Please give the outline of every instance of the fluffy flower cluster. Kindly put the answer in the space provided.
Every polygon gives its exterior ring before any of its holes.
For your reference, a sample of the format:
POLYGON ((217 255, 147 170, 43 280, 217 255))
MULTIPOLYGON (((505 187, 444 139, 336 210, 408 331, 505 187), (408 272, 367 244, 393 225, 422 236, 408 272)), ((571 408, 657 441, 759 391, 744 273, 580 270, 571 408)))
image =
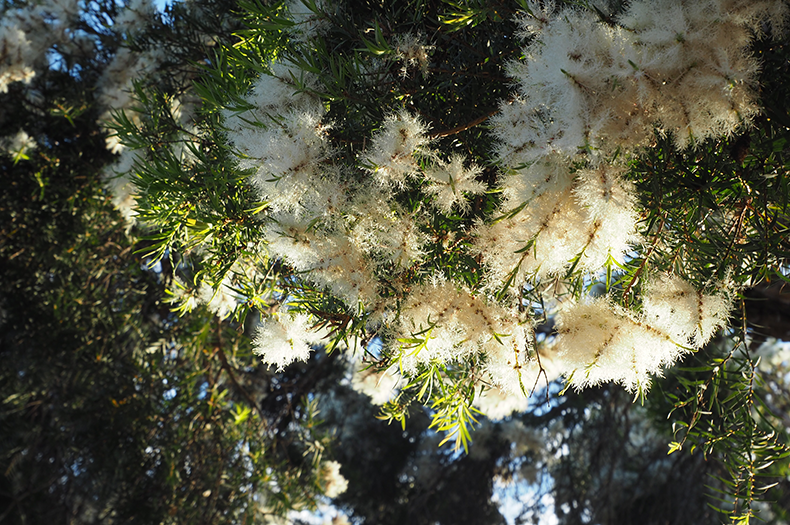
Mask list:
MULTIPOLYGON (((505 196, 494 221, 476 223, 471 250, 483 264, 482 289, 474 291, 440 277, 421 284, 414 277, 424 271, 433 215, 467 214, 470 198, 490 190, 481 180, 482 169, 461 155, 441 156, 434 148, 427 124, 403 109, 387 115, 352 159, 331 140, 335 130, 322 101, 311 93, 320 91, 317 78, 289 61, 273 62, 252 88, 243 107, 225 110, 224 121, 240 167, 252 171, 251 182, 261 200, 268 202, 263 231, 269 256, 282 260, 302 276, 344 303, 349 314, 367 319, 385 339, 385 352, 397 358, 402 372, 408 376, 433 363, 472 362, 489 388, 477 403, 501 418, 525 405, 522 393, 564 374, 577 389, 612 380, 632 391, 649 387, 650 377, 676 361, 687 350, 701 347, 727 320, 729 293, 704 294, 676 275, 652 276, 644 286, 638 314, 602 298, 563 306, 554 343, 537 346, 531 322, 516 307, 516 295, 506 298, 507 307, 492 297, 506 282, 514 292, 527 280, 538 286, 569 271, 595 273, 611 260, 620 261, 641 241, 636 229, 640 212, 634 186, 625 179, 627 157, 651 142, 655 130, 672 135, 679 149, 709 137, 728 135, 757 112, 752 93, 756 65, 745 49, 765 17, 782 18, 784 3, 764 0, 634 0, 612 25, 602 24, 591 11, 570 8, 556 11, 552 3, 530 0, 530 13, 520 18, 522 37, 529 37, 522 59, 508 66, 518 89, 492 120, 495 143, 494 161, 503 169, 498 189, 505 196), (401 191, 421 192, 424 204, 405 210, 396 197, 401 191)), ((283 307, 263 321, 254 344, 264 361, 281 369, 296 360, 307 360, 311 347, 325 336, 312 330, 319 320, 283 307)), ((156 68, 158 56, 133 56, 120 52, 100 93, 107 107, 128 108, 130 78, 156 68)), ((303 43, 324 29, 323 16, 294 1, 283 11, 294 20, 291 39, 303 43)), ((390 397, 400 381, 398 374, 355 374, 351 384, 379 401, 390 397)), ((398 61, 425 70, 430 49, 417 36, 407 35, 395 40, 398 61)), ((236 299, 219 292, 210 296, 194 291, 194 300, 210 303, 221 316, 228 315, 236 299)), ((119 178, 117 199, 129 201, 133 188, 119 178)), ((373 90, 383 74, 374 65, 364 74, 373 90)), ((130 29, 148 4, 141 0, 129 14, 130 29)))
POLYGON ((402 65, 400 71, 401 77, 407 77, 410 68, 418 68, 424 76, 428 74, 429 56, 434 47, 424 44, 424 36, 411 33, 406 34, 397 36, 394 43, 396 57, 401 61, 402 65))
MULTIPOLYGON (((155 71, 164 58, 164 50, 153 50, 149 52, 140 53, 121 47, 103 73, 97 84, 99 104, 104 110, 99 119, 100 123, 106 124, 114 122, 113 113, 131 109, 134 101, 133 96, 133 81, 155 71)), ((118 138, 108 128, 107 149, 114 153, 119 153, 124 149, 118 138)), ((138 118, 135 114, 130 112, 128 116, 136 122, 138 118)))
POLYGON ((502 306, 444 280, 436 280, 413 291, 403 306, 397 325, 393 327, 392 338, 400 342, 401 351, 400 366, 405 373, 412 374, 417 371, 419 366, 437 362, 445 363, 465 359, 477 359, 486 356, 482 367, 488 381, 501 391, 501 395, 522 395, 537 384, 540 374, 548 382, 560 375, 552 364, 552 358, 543 352, 538 356, 531 325, 520 321, 517 311, 502 306))
POLYGON ((320 14, 328 8, 327 2, 320 0, 314 1, 312 5, 317 8, 317 12, 312 11, 304 1, 300 0, 289 0, 286 5, 288 16, 294 24, 290 31, 291 38, 295 40, 304 42, 321 33, 328 25, 326 21, 320 14))
POLYGON ((114 20, 113 30, 118 33, 130 34, 139 31, 155 16, 156 8, 151 0, 130 0, 114 20))
MULTIPOLYGON (((241 167, 253 170, 251 182, 269 206, 265 238, 270 253, 345 303, 351 315, 377 313, 375 318, 406 376, 431 363, 467 361, 479 364, 483 379, 494 387, 478 403, 517 408, 511 398, 531 389, 541 377, 549 382, 563 373, 576 388, 615 380, 630 390, 649 387, 650 377, 676 361, 688 348, 699 348, 725 323, 730 303, 727 293, 708 296, 677 276, 655 276, 644 286, 641 312, 635 313, 602 298, 563 307, 555 342, 538 352, 530 322, 489 296, 508 281, 516 291, 526 279, 544 280, 573 270, 595 272, 612 259, 619 261, 640 241, 636 225, 640 214, 634 186, 625 179, 627 156, 648 143, 655 129, 674 135, 678 148, 707 137, 726 135, 757 112, 750 91, 756 66, 744 50, 761 17, 774 14, 774 2, 637 0, 611 25, 602 24, 591 12, 569 8, 555 13, 550 2, 530 2, 531 14, 521 18, 523 36, 530 35, 523 60, 510 65, 509 72, 518 84, 518 95, 502 104, 493 122, 497 160, 504 172, 498 190, 505 194, 498 221, 476 224, 473 250, 484 264, 484 288, 476 293, 439 277, 424 284, 404 283, 403 274, 423 259, 429 213, 424 206, 407 214, 393 196, 416 186, 440 214, 467 213, 469 197, 486 191, 480 168, 459 155, 443 158, 433 149, 426 124, 404 110, 386 116, 350 167, 333 146, 325 107, 311 94, 317 79, 288 62, 272 64, 248 95, 248 107, 226 112, 225 121, 241 167)), ((309 326, 317 324, 302 314, 280 313, 265 321, 255 344, 266 361, 281 367, 309 355, 309 326)), ((357 387, 369 390, 371 380, 356 378, 357 387)), ((387 382, 385 398, 392 393, 392 380, 387 382)), ((303 23, 320 20, 309 13, 303 23)), ((399 48, 411 48, 404 37, 399 48)))
POLYGON ((340 472, 340 463, 333 461, 322 461, 320 469, 320 483, 326 496, 330 498, 334 498, 345 492, 348 487, 348 481, 344 478, 340 472))
POLYGON ((515 283, 520 283, 530 276, 546 277, 561 273, 574 263, 579 270, 595 270, 602 267, 610 256, 622 261, 624 252, 639 238, 636 234, 637 208, 633 186, 622 178, 623 167, 604 165, 571 173, 569 160, 552 154, 547 158, 536 162, 522 172, 505 180, 505 191, 508 196, 501 211, 506 217, 492 225, 479 225, 477 231, 477 248, 489 270, 488 282, 496 289, 515 271, 515 283))
POLYGON ((478 176, 483 172, 480 167, 473 165, 468 169, 464 168, 464 158, 460 155, 453 155, 447 163, 440 161, 430 169, 426 170, 425 175, 430 184, 427 189, 428 193, 434 196, 434 203, 441 212, 449 215, 454 207, 460 208, 461 211, 469 211, 470 205, 465 195, 476 195, 484 193, 487 189, 486 185, 479 181, 478 176))
POLYGON ((731 304, 727 294, 707 295, 697 290, 689 283, 675 276, 662 275, 650 281, 643 299, 643 310, 639 315, 612 304, 604 297, 591 302, 575 304, 562 313, 558 321, 557 353, 564 365, 571 384, 578 389, 608 381, 620 383, 629 391, 646 390, 650 384, 650 374, 660 374, 663 367, 672 365, 684 352, 701 348, 726 321, 731 304))
POLYGON ((174 309, 181 312, 191 312, 199 305, 206 305, 207 309, 223 320, 233 316, 240 304, 248 301, 261 306, 266 304, 271 297, 268 291, 261 293, 256 290, 265 282, 265 277, 258 272, 259 262, 256 257, 246 257, 238 259, 227 273, 222 281, 213 285, 205 281, 198 281, 193 285, 179 277, 175 278, 168 292, 169 296, 168 302, 174 305, 174 309))
POLYGON ((404 383, 403 379, 395 366, 391 369, 383 371, 379 371, 374 368, 370 368, 353 360, 351 364, 352 369, 351 386, 354 390, 368 396, 374 405, 382 405, 394 398, 397 393, 404 383))
POLYGON ((6 10, 0 18, 0 93, 7 93, 9 84, 20 81, 29 82, 36 75, 36 70, 46 65, 46 54, 54 44, 69 41, 66 31, 77 17, 78 5, 77 0, 53 0, 44 4, 38 5, 34 4, 26 7, 6 10))
POLYGON ((531 9, 542 16, 525 15, 521 21, 524 36, 533 36, 530 44, 524 48, 525 61, 511 64, 510 72, 519 85, 519 96, 511 103, 503 105, 497 119, 498 157, 511 166, 532 162, 554 152, 573 157, 581 150, 593 150, 606 157, 616 149, 630 151, 649 142, 656 123, 664 132, 673 132, 679 148, 708 137, 731 134, 742 121, 754 115, 757 110, 750 92, 757 65, 746 49, 754 32, 761 30, 762 15, 781 16, 784 8, 781 2, 744 0, 639 0, 632 3, 613 25, 601 24, 593 12, 571 9, 548 15, 536 1, 530 2, 531 9))
POLYGON ((0 155, 6 154, 15 159, 22 159, 28 157, 27 153, 31 152, 36 149, 37 144, 34 138, 29 136, 24 130, 19 130, 15 135, 4 137, 0 137, 0 155))
POLYGON ((408 176, 416 175, 420 172, 417 160, 419 155, 429 155, 427 148, 429 141, 425 124, 403 111, 389 116, 385 119, 379 132, 374 138, 371 146, 362 158, 363 165, 367 165, 378 181, 382 184, 388 184, 398 187, 403 187, 408 176))
POLYGON ((310 355, 312 345, 319 344, 324 335, 312 330, 312 321, 309 316, 302 314, 291 315, 288 311, 280 311, 266 318, 259 327, 255 340, 256 353, 260 355, 265 363, 276 366, 278 371, 295 361, 307 361, 310 355))
POLYGON ((251 180, 261 199, 269 202, 268 221, 264 234, 269 254, 282 259, 297 271, 344 302, 352 313, 375 312, 379 322, 392 316, 393 300, 382 296, 381 287, 397 285, 396 277, 421 257, 425 236, 419 226, 426 216, 406 212, 392 197, 411 178, 422 178, 437 207, 448 213, 454 208, 466 209, 466 196, 484 191, 485 187, 474 179, 481 172, 477 166, 466 167, 462 156, 454 156, 446 163, 432 151, 424 123, 404 111, 387 117, 357 161, 371 176, 369 181, 361 183, 348 176, 346 167, 335 161, 336 154, 330 140, 331 124, 326 121, 324 107, 302 87, 314 85, 315 79, 286 63, 272 65, 270 74, 262 76, 248 98, 250 108, 237 112, 227 111, 225 117, 230 139, 237 151, 240 167, 254 170, 251 180))
POLYGON ((639 240, 636 231, 637 210, 633 187, 622 179, 623 167, 609 161, 616 154, 629 153, 651 141, 656 125, 664 133, 673 133, 678 148, 712 136, 728 135, 757 112, 751 92, 756 64, 745 50, 761 16, 782 10, 780 2, 640 0, 632 3, 613 26, 601 23, 592 12, 568 8, 553 14, 553 3, 529 2, 532 13, 521 18, 522 34, 532 38, 523 51, 525 60, 512 63, 509 69, 519 88, 517 96, 501 105, 499 114, 493 119, 499 163, 511 174, 501 183, 508 196, 501 210, 508 218, 491 226, 479 226, 478 249, 491 270, 494 283, 515 270, 519 281, 530 275, 542 277, 560 274, 572 264, 582 270, 597 270, 611 257, 621 261, 629 246, 639 240), (589 168, 570 174, 570 165, 586 164, 589 168))

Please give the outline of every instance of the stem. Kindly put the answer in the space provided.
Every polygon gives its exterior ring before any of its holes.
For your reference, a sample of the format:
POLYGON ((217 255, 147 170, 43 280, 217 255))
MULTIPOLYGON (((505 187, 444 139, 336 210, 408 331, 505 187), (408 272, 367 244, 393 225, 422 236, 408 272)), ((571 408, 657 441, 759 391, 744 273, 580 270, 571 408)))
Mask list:
POLYGON ((495 109, 484 115, 466 124, 447 130, 431 134, 431 138, 441 138, 460 133, 480 124, 485 121, 499 112, 499 108, 495 108, 495 109))
POLYGON ((656 247, 660 237, 660 235, 665 223, 665 216, 662 216, 660 223, 654 235, 654 240, 644 257, 640 266, 634 274, 631 280, 626 287, 623 294, 624 304, 627 308, 629 304, 629 296, 633 286, 643 271, 649 259, 656 247))

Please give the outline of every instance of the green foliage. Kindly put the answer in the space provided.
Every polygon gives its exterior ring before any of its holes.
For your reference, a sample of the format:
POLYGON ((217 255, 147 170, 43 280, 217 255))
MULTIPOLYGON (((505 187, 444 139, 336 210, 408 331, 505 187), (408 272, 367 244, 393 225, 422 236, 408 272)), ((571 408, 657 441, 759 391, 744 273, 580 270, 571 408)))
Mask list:
MULTIPOLYGON (((155 232, 138 241, 113 206, 101 175, 114 160, 98 121, 102 109, 92 88, 121 42, 101 23, 118 15, 115 6, 91 5, 81 30, 100 40, 105 54, 69 57, 80 74, 69 74, 56 68, 40 71, 29 85, 14 83, 0 97, 0 128, 4 139, 23 128, 37 145, 23 156, 0 156, 0 176, 5 184, 0 201, 0 404, 0 521, 11 523, 79 522, 94 523, 260 523, 296 508, 313 509, 321 490, 317 463, 329 455, 327 436, 319 429, 314 406, 299 404, 305 392, 282 404, 282 386, 252 358, 248 339, 240 339, 244 319, 223 323, 203 307, 180 318, 163 299, 174 268, 189 274, 188 260, 164 247, 155 232)), ((238 246, 244 243, 227 224, 246 219, 245 209, 224 208, 217 216, 218 193, 247 194, 238 174, 220 170, 228 162, 173 116, 173 101, 187 89, 208 30, 216 33, 230 4, 172 5, 167 19, 123 45, 168 49, 171 75, 137 88, 143 118, 118 112, 121 128, 140 131, 122 135, 132 145, 151 152, 156 161, 148 165, 159 177, 137 181, 152 188, 145 209, 160 210, 164 199, 178 199, 179 211, 151 226, 183 232, 193 247, 210 236, 238 258, 238 246), (201 165, 227 175, 226 180, 203 171, 186 177, 174 149, 180 147, 200 159, 201 165), (213 21, 200 13, 201 9, 222 11, 213 21), (210 194, 215 209, 201 204, 210 194)), ((265 279, 255 285, 262 289, 268 286, 265 279)))
MULTIPOLYGON (((54 70, 39 84, 44 106, 28 100, 20 83, 1 96, 0 124, 21 122, 40 148, 1 158, 0 171, 9 188, 0 198, 0 312, 2 424, 0 522, 53 521, 66 514, 86 521, 256 523, 294 509, 313 509, 322 499, 321 461, 339 457, 353 489, 337 500, 351 514, 374 523, 495 522, 501 518, 490 503, 493 480, 515 477, 526 464, 550 473, 558 517, 566 524, 593 517, 595 522, 646 522, 663 498, 686 496, 701 523, 714 521, 696 487, 706 479, 719 500, 713 507, 744 524, 757 515, 756 502, 780 497, 787 471, 787 427, 766 398, 787 396, 763 384, 749 341, 758 334, 745 301, 725 338, 691 356, 636 407, 614 389, 599 389, 580 395, 547 385, 546 402, 505 423, 489 423, 472 405, 479 394, 484 361, 422 364, 396 398, 383 406, 378 419, 401 424, 376 426, 369 403, 340 383, 347 366, 337 351, 357 352, 381 372, 425 348, 434 325, 379 352, 372 343, 389 334, 367 321, 377 312, 353 311, 281 260, 269 257, 263 240, 268 204, 259 200, 226 137, 225 118, 251 107, 246 98, 257 77, 270 73, 271 60, 289 60, 302 73, 318 75, 316 85, 294 72, 292 85, 321 99, 339 159, 354 161, 388 116, 404 108, 429 123, 433 147, 445 157, 460 151, 484 168, 479 178, 491 187, 500 169, 487 160, 493 147, 487 121, 514 92, 502 68, 521 54, 514 17, 524 2, 359 2, 344 6, 306 1, 304 6, 325 28, 305 43, 299 40, 281 2, 175 4, 147 30, 120 43, 101 22, 92 29, 106 54, 84 62, 82 76, 54 70), (168 58, 161 68, 170 73, 136 82, 134 111, 116 112, 115 133, 137 157, 129 175, 137 191, 135 240, 112 210, 98 174, 113 161, 96 120, 100 112, 86 79, 97 79, 111 56, 122 44, 136 50, 163 48, 168 58), (257 319, 282 303, 295 313, 308 313, 331 333, 309 361, 277 373, 262 366, 250 349, 257 319), (193 301, 206 286, 218 294, 227 281, 241 300, 224 320, 193 301), (532 449, 511 457, 510 427, 517 422, 542 432, 545 456, 532 449), (410 64, 398 54, 399 38, 407 34, 429 36, 429 64, 410 64), (635 424, 648 411, 658 420, 669 414, 676 433, 641 442, 635 424), (178 104, 192 99, 195 118, 182 119, 178 104), (651 467, 660 479, 628 483, 651 467), (381 82, 371 82, 372 64, 385 68, 381 82), (473 428, 482 427, 480 443, 472 443, 473 428), (240 22, 226 15, 238 9, 240 22)), ((602 275, 581 275, 575 265, 552 282, 519 284, 515 267, 495 299, 516 302, 536 319, 541 344, 550 345, 553 335, 543 293, 579 298, 602 288, 623 305, 640 309, 639 294, 647 276, 670 270, 711 291, 726 279, 748 288, 788 279, 788 72, 785 42, 764 38, 753 49, 764 65, 760 96, 766 112, 737 136, 707 141, 680 152, 661 134, 631 162, 628 177, 641 191, 646 242, 620 264, 611 257, 602 275)), ((503 196, 494 190, 473 198, 469 213, 435 214, 422 228, 427 256, 388 281, 381 293, 401 303, 409 290, 438 274, 478 292, 482 287, 480 258, 469 251, 474 225, 492 216, 503 196)), ((409 179, 394 201, 413 214, 427 207, 423 182, 409 179)), ((112 20, 117 8, 107 5, 103 16, 112 20)), ((524 255, 536 246, 525 239, 524 255)), ((537 385, 521 385, 532 396, 537 385)))
MULTIPOLYGON (((266 204, 256 202, 223 137, 221 111, 240 112, 249 106, 244 98, 257 75, 267 74, 270 59, 288 60, 304 73, 317 74, 318 85, 309 85, 295 73, 291 79, 296 87, 319 97, 328 110, 326 120, 334 124, 328 131, 342 158, 355 158, 386 116, 404 107, 430 123, 437 150, 446 153, 459 150, 481 163, 493 148, 485 122, 512 93, 502 67, 522 51, 513 36, 515 11, 526 6, 472 2, 351 3, 342 10, 307 2, 304 8, 326 27, 304 45, 291 35, 295 24, 285 17, 282 4, 243 3, 245 28, 237 32, 234 44, 220 46, 195 88, 202 100, 199 140, 189 146, 193 159, 188 167, 173 153, 173 145, 186 139, 170 115, 156 113, 167 105, 166 95, 141 88, 138 94, 144 118, 141 126, 121 123, 129 144, 154 146, 137 170, 141 219, 151 229, 151 252, 158 257, 179 253, 194 266, 194 281, 218 285, 239 258, 258 258, 269 284, 260 299, 240 305, 236 318, 285 300, 297 311, 309 312, 334 331, 331 346, 357 338, 365 344, 380 335, 365 328, 365 314, 353 316, 283 264, 249 248, 260 243, 266 204), (431 35, 430 64, 425 72, 399 62, 397 37, 408 33, 431 35), (405 73, 378 84, 369 82, 370 63, 382 60, 405 73), (187 255, 198 247, 204 251, 200 261, 187 255)), ((581 276, 572 266, 562 281, 568 294, 578 298, 601 284, 622 305, 639 307, 639 292, 647 276, 669 270, 710 291, 726 280, 745 286, 786 277, 788 200, 785 119, 786 81, 771 68, 761 81, 766 114, 738 136, 704 142, 679 153, 671 136, 656 134, 655 142, 632 161, 628 176, 640 191, 644 213, 641 226, 649 243, 621 264, 610 258, 604 276, 581 276)), ((681 382, 686 396, 671 394, 679 426, 685 422, 688 429, 670 450, 681 450, 690 438, 707 453, 721 457, 734 480, 728 490, 737 502, 734 511, 749 514, 751 504, 760 493, 753 481, 760 463, 744 463, 752 451, 769 462, 784 456, 784 439, 762 428, 754 411, 760 393, 751 386, 756 379, 747 365, 731 354, 725 365, 699 354, 700 373, 711 374, 707 381, 681 382), (720 418, 703 426, 701 416, 720 418)), ((466 451, 474 423, 474 367, 433 365, 422 368, 397 398, 385 406, 380 418, 405 424, 414 401, 428 405, 434 426, 466 451)), ((405 271, 400 286, 414 286, 435 271, 475 289, 480 286, 480 261, 468 255, 469 233, 476 220, 490 216, 502 196, 493 192, 476 198, 469 215, 437 216, 425 230, 429 263, 405 271)), ((768 38, 756 42, 755 53, 787 75, 785 44, 768 38)), ((417 337, 399 340, 401 349, 378 364, 384 370, 400 356, 420 351, 432 334, 429 329, 417 337)), ((409 211, 421 207, 419 183, 410 181, 396 199, 409 211)), ((521 302, 546 315, 540 286, 523 287, 521 302)), ((496 179, 497 167, 487 164, 481 178, 489 184, 496 179)), ((516 266, 497 298, 504 299, 519 272, 516 266)), ((254 288, 260 284, 242 279, 242 285, 254 288)))

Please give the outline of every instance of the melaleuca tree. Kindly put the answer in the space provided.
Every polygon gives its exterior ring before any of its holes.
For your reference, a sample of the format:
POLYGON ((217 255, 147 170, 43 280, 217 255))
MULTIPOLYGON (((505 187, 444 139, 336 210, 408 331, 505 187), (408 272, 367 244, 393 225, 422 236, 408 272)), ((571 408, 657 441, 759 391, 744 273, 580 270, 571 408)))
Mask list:
POLYGON ((113 207, 129 201, 120 191, 109 195, 104 185, 123 190, 111 167, 125 161, 124 149, 110 133, 110 124, 125 108, 135 123, 133 90, 135 80, 157 87, 161 100, 188 112, 192 80, 211 46, 234 27, 230 4, 207 1, 169 7, 163 15, 147 2, 4 2, 0 22, 0 172, 4 187, 0 200, 0 376, 0 522, 9 523, 254 523, 275 520, 290 509, 314 508, 317 498, 342 490, 343 481, 330 457, 325 434, 317 429, 312 406, 279 394, 279 381, 303 380, 304 370, 276 378, 262 367, 250 367, 250 343, 239 339, 244 325, 224 323, 204 307, 180 319, 166 302, 165 290, 177 260, 161 257, 156 265, 142 254, 152 245, 129 234, 129 224, 113 207))
MULTIPOLYGON (((384 404, 382 418, 406 423, 407 413, 428 406, 433 428, 466 449, 478 410, 497 418, 528 407, 529 397, 561 376, 567 388, 584 389, 612 381, 640 398, 667 368, 683 358, 701 361, 671 374, 653 397, 668 400, 677 432, 670 449, 697 449, 722 461, 717 487, 724 491, 723 510, 750 519, 753 501, 767 490, 758 480, 784 452, 782 430, 761 406, 759 378, 747 343, 751 335, 743 290, 786 277, 786 55, 783 45, 784 1, 642 2, 569 6, 550 3, 245 3, 246 19, 232 46, 219 46, 195 87, 201 103, 186 113, 169 89, 138 84, 136 111, 117 116, 119 141, 126 146, 118 203, 135 193, 135 218, 146 231, 151 255, 173 261, 172 303, 185 314, 203 302, 220 317, 241 324, 260 315, 254 346, 265 362, 293 379, 275 382, 288 403, 308 394, 339 351, 352 359, 351 385, 384 404), (730 343, 705 348, 721 329, 730 343)), ((596 512, 590 498, 608 488, 598 480, 592 490, 556 484, 557 507, 576 502, 567 519, 610 521, 623 501, 611 499, 596 512)), ((487 481, 511 448, 503 447, 478 469, 487 481)), ((376 509, 364 509, 349 495, 349 505, 372 520, 376 509)), ((475 459, 446 460, 458 472, 475 459)), ((647 487, 630 500, 662 494, 647 487)), ((584 466, 584 458, 568 457, 564 465, 584 466)), ((602 444, 607 440, 600 427, 589 427, 602 444)), ((419 457, 405 449, 401 462, 419 457)), ((422 501, 418 489, 406 501, 422 501)))

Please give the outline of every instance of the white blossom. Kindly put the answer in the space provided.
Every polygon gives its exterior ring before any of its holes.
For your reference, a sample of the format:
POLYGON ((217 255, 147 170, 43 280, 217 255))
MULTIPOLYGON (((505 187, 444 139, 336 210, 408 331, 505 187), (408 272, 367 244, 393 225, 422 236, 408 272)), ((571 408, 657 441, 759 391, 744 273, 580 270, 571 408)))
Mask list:
POLYGON ((514 394, 503 391, 496 387, 487 389, 475 397, 474 406, 482 412, 485 416, 494 421, 498 421, 506 418, 515 413, 525 412, 529 404, 529 398, 521 392, 514 394))
POLYGON ((130 34, 134 32, 143 30, 146 24, 152 20, 156 13, 156 8, 151 0, 129 0, 125 7, 117 15, 114 20, 113 29, 118 33, 130 34))
POLYGON ((333 461, 322 461, 320 468, 320 481, 324 494, 330 498, 334 498, 345 492, 348 487, 348 481, 344 478, 340 472, 340 463, 333 461))
POLYGON ((363 165, 367 167, 375 176, 380 184, 385 185, 403 186, 407 177, 416 174, 419 170, 416 155, 427 153, 426 148, 430 139, 426 136, 427 127, 417 118, 404 111, 386 117, 380 130, 372 137, 371 144, 361 159, 363 165))
POLYGON ((395 36, 394 46, 397 59, 403 63, 400 72, 400 77, 406 77, 410 68, 418 67, 423 75, 428 75, 429 55, 434 48, 425 44, 423 35, 411 33, 406 33, 395 36))
POLYGON ((266 318, 259 327, 254 341, 255 353, 261 356, 264 363, 276 366, 278 371, 282 371, 288 365, 295 361, 308 361, 311 350, 311 345, 319 343, 325 334, 312 331, 313 322, 308 315, 299 313, 293 315, 287 311, 279 311, 266 318))
POLYGON ((637 314, 610 303, 606 297, 589 302, 572 305, 563 312, 558 321, 557 354, 564 364, 570 381, 577 389, 607 381, 619 382, 630 391, 650 388, 650 374, 661 374, 663 368, 673 364, 688 351, 701 348, 726 321, 731 302, 727 289, 719 295, 706 295, 697 290, 689 283, 675 276, 662 275, 648 282, 643 301, 643 312, 637 314))
POLYGON ((578 389, 611 381, 619 383, 629 391, 648 390, 650 383, 650 374, 660 373, 662 366, 673 364, 684 351, 672 340, 670 335, 647 325, 624 310, 610 303, 605 297, 588 303, 575 304, 562 313, 557 322, 557 340, 558 356, 564 364, 569 382, 578 389))
POLYGON ((687 344, 695 348, 700 348, 713 336, 716 331, 726 324, 732 301, 729 285, 723 284, 719 286, 719 293, 714 295, 705 294, 695 288, 688 282, 676 276, 670 275, 660 275, 650 279, 647 283, 643 301, 643 310, 646 321, 670 334, 679 344, 687 344))
POLYGON ((19 130, 18 132, 10 136, 0 138, 0 154, 4 153, 15 159, 21 159, 29 157, 28 153, 36 149, 37 144, 34 138, 30 136, 23 130, 19 130))
POLYGON ((314 3, 318 11, 314 12, 308 8, 306 4, 301 0, 289 0, 287 3, 287 10, 288 16, 295 25, 290 31, 296 41, 305 42, 314 37, 322 33, 329 25, 326 19, 322 16, 321 11, 325 10, 332 5, 319 0, 314 3))
POLYGON ((351 363, 353 373, 352 374, 351 385, 354 390, 367 396, 371 399, 371 403, 375 405, 382 405, 393 398, 397 393, 400 387, 404 384, 403 379, 395 367, 386 370, 380 371, 373 367, 369 367, 364 363, 360 363, 355 361, 351 363))
POLYGON ((466 212, 470 207, 466 195, 475 195, 485 193, 486 185, 476 179, 483 171, 480 167, 473 165, 466 169, 464 165, 464 157, 455 153, 447 163, 440 161, 434 166, 424 171, 425 175, 430 184, 427 189, 428 194, 433 195, 435 204, 444 214, 449 214, 454 206, 466 212))

